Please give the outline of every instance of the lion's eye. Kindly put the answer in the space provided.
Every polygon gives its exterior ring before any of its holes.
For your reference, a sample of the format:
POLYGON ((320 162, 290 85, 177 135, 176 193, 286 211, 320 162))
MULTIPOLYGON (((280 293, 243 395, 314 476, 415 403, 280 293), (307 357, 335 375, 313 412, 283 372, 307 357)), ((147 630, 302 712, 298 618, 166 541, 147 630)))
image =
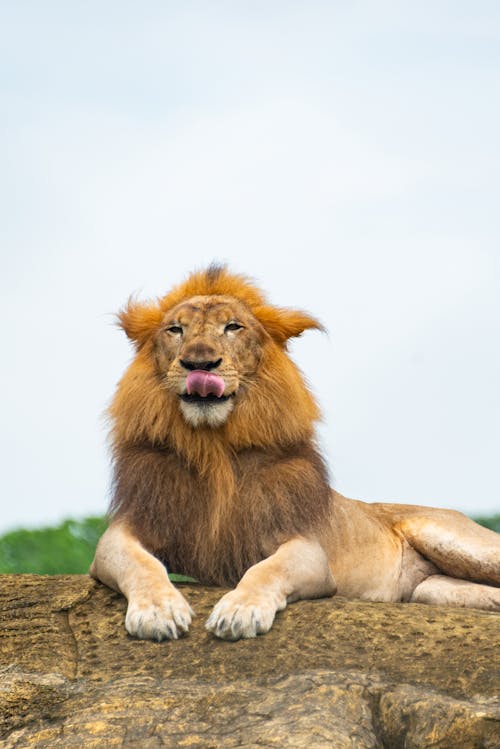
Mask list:
POLYGON ((242 329, 244 326, 235 322, 230 322, 225 326, 224 331, 224 332, 235 331, 242 329))
POLYGON ((171 333, 175 335, 180 335, 184 332, 183 331, 182 327, 178 325, 172 325, 166 328, 167 332, 171 333))

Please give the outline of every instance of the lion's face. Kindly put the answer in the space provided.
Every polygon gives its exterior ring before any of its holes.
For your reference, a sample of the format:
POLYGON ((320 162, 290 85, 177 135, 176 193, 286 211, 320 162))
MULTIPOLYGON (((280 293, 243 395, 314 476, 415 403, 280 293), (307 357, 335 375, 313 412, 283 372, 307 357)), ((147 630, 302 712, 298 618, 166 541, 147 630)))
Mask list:
POLYGON ((206 296, 200 295, 187 299, 166 313, 156 337, 156 358, 166 388, 178 401, 180 410, 187 422, 196 427, 203 426, 218 427, 227 420, 237 400, 243 396, 245 385, 257 370, 261 356, 265 333, 261 325, 245 306, 233 298, 224 296, 206 296))

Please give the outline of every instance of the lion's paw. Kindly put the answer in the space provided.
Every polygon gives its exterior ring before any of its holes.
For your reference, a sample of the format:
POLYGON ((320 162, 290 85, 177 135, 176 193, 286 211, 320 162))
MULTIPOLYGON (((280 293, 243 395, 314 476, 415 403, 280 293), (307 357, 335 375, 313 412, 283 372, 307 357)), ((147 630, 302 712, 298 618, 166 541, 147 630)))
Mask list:
POLYGON ((236 589, 224 595, 212 611, 206 623, 206 629, 220 638, 233 641, 242 638, 252 638, 270 631, 276 612, 286 607, 286 600, 277 601, 275 596, 261 593, 249 594, 236 589))
POLYGON ((130 635, 143 639, 150 639, 160 641, 167 639, 176 639, 187 632, 191 623, 194 613, 186 600, 175 588, 173 592, 169 591, 160 595, 154 595, 149 598, 129 601, 125 622, 126 629, 130 635))

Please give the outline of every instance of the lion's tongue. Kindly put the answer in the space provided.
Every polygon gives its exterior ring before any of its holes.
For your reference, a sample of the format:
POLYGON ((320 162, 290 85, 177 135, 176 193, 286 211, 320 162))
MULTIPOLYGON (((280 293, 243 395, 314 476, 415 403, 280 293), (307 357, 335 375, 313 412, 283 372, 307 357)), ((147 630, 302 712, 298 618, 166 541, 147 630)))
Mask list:
POLYGON ((188 395, 195 394, 205 397, 211 394, 222 397, 225 387, 225 383, 223 378, 210 372, 202 370, 194 370, 189 373, 186 380, 186 387, 188 395))

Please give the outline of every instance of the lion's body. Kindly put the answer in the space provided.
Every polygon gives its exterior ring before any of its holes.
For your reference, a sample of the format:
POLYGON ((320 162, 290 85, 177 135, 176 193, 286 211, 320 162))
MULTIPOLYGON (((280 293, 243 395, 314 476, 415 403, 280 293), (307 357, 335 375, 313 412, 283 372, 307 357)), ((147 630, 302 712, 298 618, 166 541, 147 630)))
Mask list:
POLYGON ((439 602, 500 609, 500 537, 455 512, 407 505, 369 504, 347 499, 330 490, 326 468, 314 442, 314 423, 319 415, 316 404, 285 349, 287 339, 319 324, 306 314, 270 307, 256 287, 218 267, 195 275, 157 303, 147 306, 132 304, 119 316, 123 327, 136 344, 138 353, 119 386, 110 411, 115 469, 111 527, 99 544, 91 573, 129 597, 128 631, 142 637, 174 637, 188 627, 191 615, 188 605, 167 579, 165 568, 190 575, 207 584, 239 585, 218 604, 206 626, 218 636, 232 639, 268 631, 276 612, 295 599, 337 593, 366 600, 439 602))
MULTIPOLYGON (((481 527, 458 512, 413 505, 381 503, 367 503, 345 498, 334 491, 333 511, 327 543, 328 557, 337 585, 337 593, 346 597, 390 602, 417 600, 417 589, 426 579, 444 574, 450 577, 496 586, 500 584, 500 539, 498 534, 481 527)), ((482 601, 485 592, 481 588, 476 589, 478 608, 500 608, 500 589, 494 588, 490 592, 496 603, 482 601)), ((467 602, 474 591, 473 586, 469 591, 467 602)), ((459 596, 454 602, 460 604, 459 596)))

